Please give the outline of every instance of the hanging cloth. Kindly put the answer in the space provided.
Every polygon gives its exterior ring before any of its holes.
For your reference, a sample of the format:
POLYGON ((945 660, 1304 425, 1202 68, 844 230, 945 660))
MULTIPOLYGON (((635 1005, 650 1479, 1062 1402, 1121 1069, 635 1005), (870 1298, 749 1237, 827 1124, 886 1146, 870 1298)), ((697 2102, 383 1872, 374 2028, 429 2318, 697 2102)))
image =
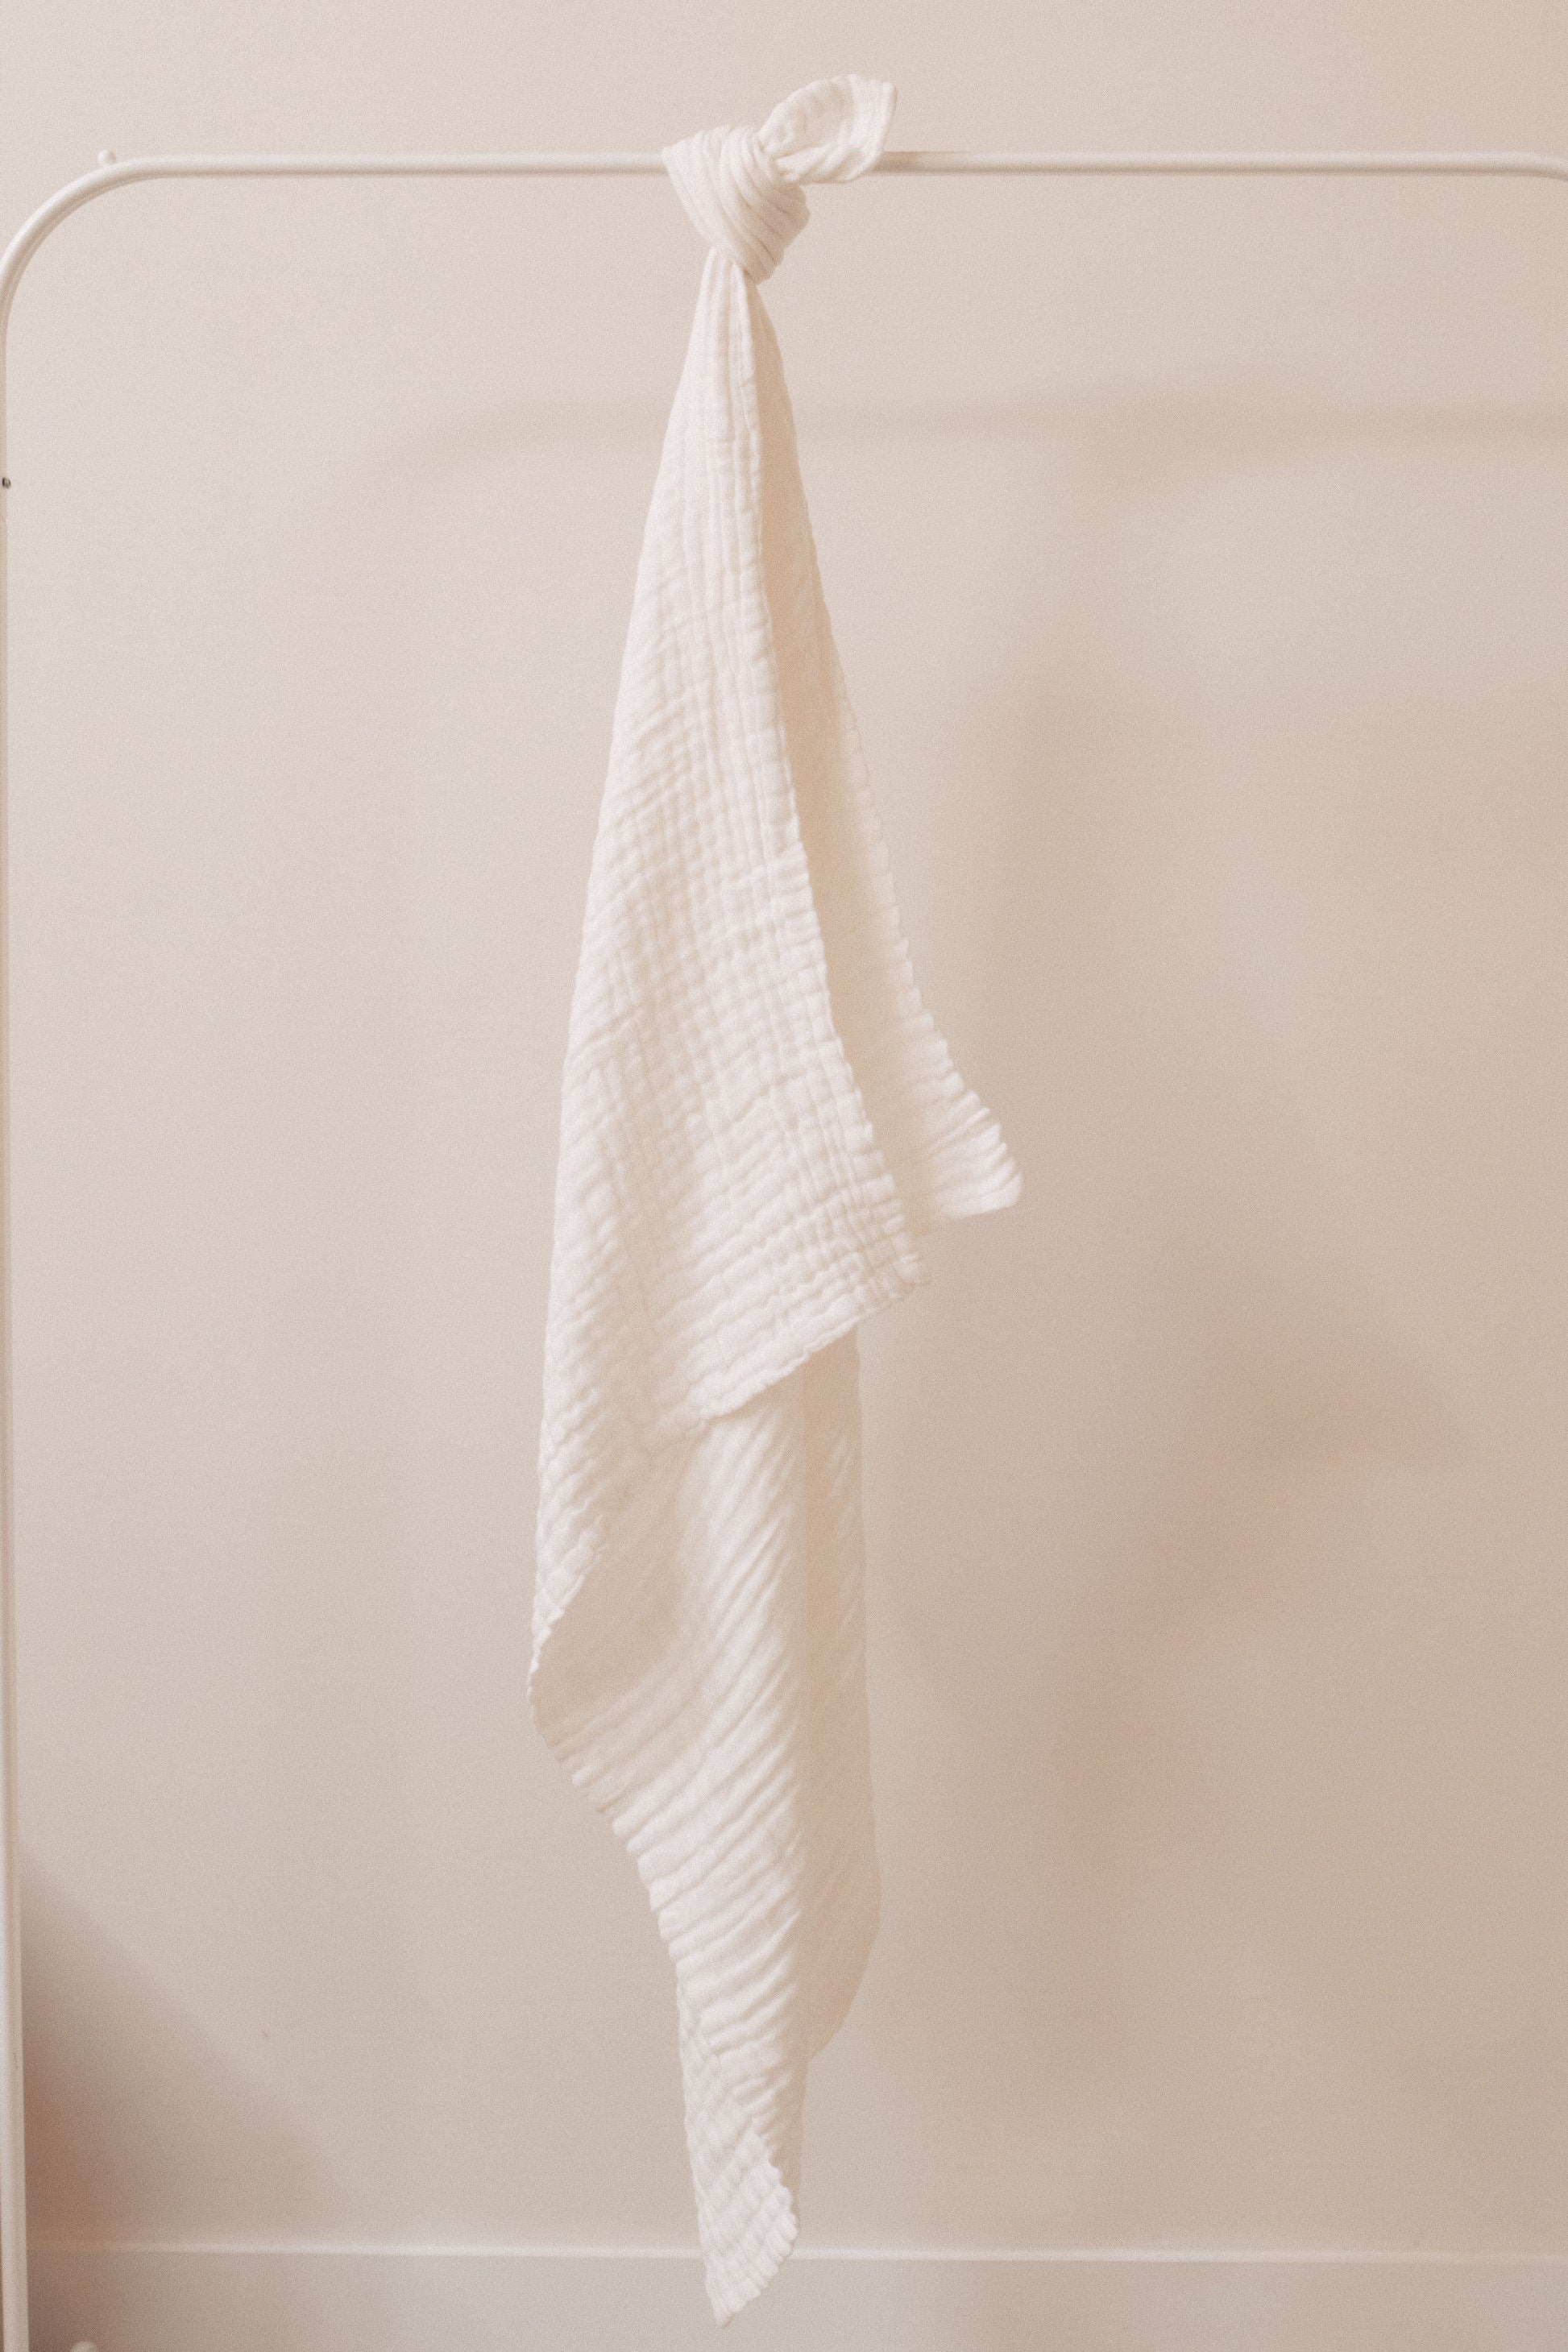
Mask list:
POLYGON ((878 1898, 867 1720, 857 1326, 926 1278, 914 1239, 940 1223, 1014 1202, 1020 1179, 994 1123, 960 1078, 915 987, 822 594, 778 349, 757 290, 808 217, 800 182, 858 177, 880 155, 896 96, 889 85, 845 76, 797 92, 758 130, 710 130, 665 151, 670 180, 710 248, 647 521, 614 724, 566 1049, 545 1360, 531 1704, 542 1737, 635 1858, 674 1963, 689 2153, 710 2298, 723 2320, 762 2291, 795 2242, 805 2067, 847 2014, 876 1930, 878 1898))

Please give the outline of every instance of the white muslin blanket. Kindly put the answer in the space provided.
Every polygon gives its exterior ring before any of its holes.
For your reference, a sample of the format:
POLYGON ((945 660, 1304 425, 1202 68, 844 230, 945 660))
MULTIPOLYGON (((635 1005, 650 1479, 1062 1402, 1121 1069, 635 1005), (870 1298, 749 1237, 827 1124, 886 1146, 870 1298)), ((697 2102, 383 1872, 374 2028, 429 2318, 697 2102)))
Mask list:
POLYGON ((777 346, 757 290, 807 218, 801 181, 853 179, 879 156, 895 100, 889 86, 848 76, 813 85, 783 103, 760 131, 712 130, 666 151, 669 177, 710 249, 645 534, 592 871, 566 1055, 545 1362, 531 1706, 546 1741, 633 1854, 674 1962, 690 2158, 710 2301, 726 2319, 766 2285, 795 2242, 806 2062, 837 2029, 858 1986, 879 1916, 866 1701, 857 1326, 925 1278, 914 1238, 941 1222, 1014 1202, 1020 1179, 994 1123, 960 1078, 915 987, 822 594, 777 346))

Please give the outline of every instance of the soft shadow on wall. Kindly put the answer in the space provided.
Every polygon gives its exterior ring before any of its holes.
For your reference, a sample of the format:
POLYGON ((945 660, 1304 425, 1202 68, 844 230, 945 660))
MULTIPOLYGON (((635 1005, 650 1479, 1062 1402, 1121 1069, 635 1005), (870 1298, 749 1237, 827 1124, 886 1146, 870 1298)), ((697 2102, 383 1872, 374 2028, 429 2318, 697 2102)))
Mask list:
MULTIPOLYGON (((1377 1104, 1345 961, 1373 982, 1364 1021, 1397 1053, 1412 923, 1443 931, 1447 888, 1532 887, 1546 778, 1560 770, 1561 709, 1539 681, 1499 663, 1494 541, 1517 541, 1519 598, 1550 593, 1552 520, 1521 505, 1522 475, 1562 443, 1562 414, 1324 412, 1261 390, 1234 407, 1120 404, 875 422, 918 441, 946 427, 1079 445, 1068 614, 1043 623, 1039 692, 943 749, 981 845, 962 845, 963 970, 915 946, 935 1009, 1026 1169, 1022 1209, 937 1241, 932 1287, 866 1335, 883 1937, 858 2011, 819 2074, 837 2130, 815 2210, 846 2201, 860 2242, 903 2225, 944 2238, 944 2172, 989 2208, 996 2244, 1131 2242, 1151 2210, 1184 2243, 1320 2242, 1418 2243, 1425 2230, 1550 2242, 1538 2158, 1561 2138, 1538 2089, 1565 2056, 1525 1960, 1513 1992, 1542 2034, 1531 2063, 1480 1991, 1498 1936, 1484 1812, 1513 1797, 1483 1759, 1499 1691, 1468 1654, 1466 1583, 1499 1571, 1471 1543, 1466 1485, 1488 1440, 1450 1352, 1444 1288, 1479 1276, 1430 1259, 1431 1207, 1400 1190, 1403 1101, 1377 1104), (1300 673, 1254 685, 1205 635, 1203 528, 1177 511, 1278 477, 1275 530, 1227 547, 1302 631, 1300 673), (1325 601, 1369 639, 1426 523, 1402 510, 1437 511, 1436 571, 1375 693, 1335 666, 1325 601), (1342 508, 1303 524, 1326 458, 1364 473, 1387 552, 1342 508), (1433 740, 1473 683, 1481 723, 1433 740), (1467 836, 1491 844, 1485 875, 1462 869, 1467 836), (1447 624, 1473 648, 1445 675, 1447 624)), ((1500 982, 1488 941, 1463 942, 1455 985, 1484 1024, 1532 986, 1552 933, 1544 927, 1500 982)), ((1061 499, 1020 501, 1024 532, 1061 528, 1061 499)), ((1519 1856, 1503 1902, 1521 1922, 1532 1899, 1519 1856)))
POLYGON ((187 2219, 191 2235, 220 2242, 285 2234, 317 2199, 318 2165, 310 2148, 154 1977, 112 1940, 51 1874, 28 1856, 24 1874, 25 2055, 31 2233, 43 2244, 135 2242, 162 2236, 156 2186, 177 2170, 200 2186, 187 2219))

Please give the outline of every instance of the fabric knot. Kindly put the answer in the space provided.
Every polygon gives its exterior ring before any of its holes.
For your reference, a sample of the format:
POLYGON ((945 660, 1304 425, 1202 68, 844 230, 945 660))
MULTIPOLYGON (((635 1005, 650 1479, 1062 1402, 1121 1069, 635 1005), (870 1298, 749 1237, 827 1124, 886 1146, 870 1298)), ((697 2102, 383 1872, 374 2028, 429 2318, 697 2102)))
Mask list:
POLYGON ((781 102, 760 129, 717 128, 701 132, 663 150, 663 161, 688 215, 710 247, 730 257, 754 283, 767 279, 809 217, 801 182, 849 180, 870 169, 881 155, 897 99, 894 86, 852 75, 815 82, 781 102))

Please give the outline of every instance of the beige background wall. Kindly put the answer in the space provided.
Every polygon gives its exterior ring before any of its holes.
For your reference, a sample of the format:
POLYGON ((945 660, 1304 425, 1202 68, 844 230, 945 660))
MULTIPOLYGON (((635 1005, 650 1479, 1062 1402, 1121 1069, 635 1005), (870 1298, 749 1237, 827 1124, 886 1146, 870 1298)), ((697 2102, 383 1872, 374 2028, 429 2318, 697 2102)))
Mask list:
MULTIPOLYGON (((1230 2250, 1283 2257, 1209 2273, 1173 2265, 799 2266, 751 2326, 757 2344, 1562 2344, 1568 2274, 1426 2258, 1568 2254, 1568 188, 1480 185, 907 184, 816 197, 771 289, 828 588, 918 962, 959 1058, 1026 1167, 1027 1202, 940 1247, 933 1287, 869 1335, 866 1354, 876 1770, 886 1926, 850 2022, 814 2078, 805 2221, 815 2248, 1230 2250), (1282 2258, 1372 2249, 1425 2258, 1322 2267, 1282 2258)), ((16 1441, 33 2208, 58 2246, 625 2247, 692 2238, 668 1964, 626 1861, 533 1738, 522 1690, 556 1089, 578 919, 640 530, 701 248, 659 184, 140 189, 68 226, 34 267, 14 321, 16 1441)), ((900 86, 895 144, 1559 147, 1568 142, 1568 12, 1560 0, 1093 6, 72 1, 13 11, 4 72, 8 222, 110 147, 647 148, 853 67, 900 86)), ((40 2263, 61 2346, 519 2342, 522 2265, 458 2268, 443 2319, 409 2318, 419 2264, 264 2288, 214 2256, 205 2317, 175 2317, 168 2266, 40 2263)), ((709 2341, 687 2266, 558 2266, 526 2340, 709 2341)))

